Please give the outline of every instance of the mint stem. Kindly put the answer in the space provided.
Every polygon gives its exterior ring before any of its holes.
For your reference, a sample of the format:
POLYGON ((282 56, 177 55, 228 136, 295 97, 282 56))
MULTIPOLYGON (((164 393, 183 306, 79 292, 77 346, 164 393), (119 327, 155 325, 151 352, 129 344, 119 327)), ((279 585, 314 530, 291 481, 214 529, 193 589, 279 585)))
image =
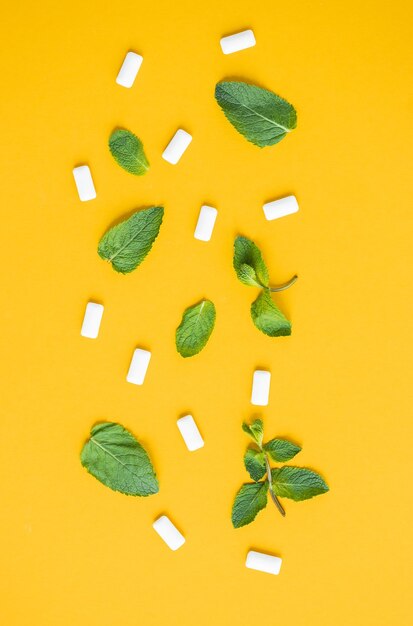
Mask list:
POLYGON ((264 452, 266 466, 267 474, 269 485, 269 491, 272 499, 277 508, 283 517, 284 515, 285 517, 285 511, 273 490, 272 483, 272 479, 271 470, 268 459, 267 454, 264 452))
POLYGON ((299 277, 295 274, 289 281, 283 284, 274 286, 275 287, 271 287, 268 289, 272 292, 279 292, 287 289, 293 285, 299 277))

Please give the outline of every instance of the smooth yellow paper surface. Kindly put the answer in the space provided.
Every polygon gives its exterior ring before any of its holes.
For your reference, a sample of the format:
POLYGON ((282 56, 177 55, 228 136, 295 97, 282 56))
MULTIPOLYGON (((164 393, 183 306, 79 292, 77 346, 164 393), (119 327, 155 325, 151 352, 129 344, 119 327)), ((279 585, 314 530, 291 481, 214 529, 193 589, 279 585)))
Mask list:
POLYGON ((2 185, 1 392, 0 623, 9 626, 162 626, 239 626, 260 622, 298 626, 409 626, 411 622, 411 433, 411 282, 412 10, 409 2, 269 2, 79 2, 11 2, 2 7, 1 32, 2 185), (248 442, 240 423, 254 415, 263 416, 267 437, 288 435, 304 447, 296 463, 319 470, 332 488, 328 494, 300 504, 284 500, 287 516, 283 520, 270 503, 251 526, 233 531, 229 517, 234 494, 246 477, 241 458, 248 442), (91 425, 101 419, 120 421, 142 441, 153 459, 161 482, 159 495, 138 500, 111 492, 84 471, 78 455, 91 425), (298 110, 298 129, 274 148, 259 150, 236 133, 213 100, 214 84, 224 78, 250 79, 290 100, 298 110), (297 285, 274 299, 294 323, 291 338, 270 339, 259 333, 249 319, 249 307, 257 292, 238 283, 232 268, 232 243, 237 233, 252 237, 261 248, 275 283, 299 274, 297 285), (129 276, 118 275, 96 253, 98 240, 109 225, 132 210, 153 204, 165 204, 165 218, 158 241, 142 266, 129 276), (206 296, 217 305, 217 326, 205 351, 192 359, 182 359, 175 351, 174 334, 184 308, 206 296), (114 127, 128 127, 141 138, 152 167, 144 178, 130 176, 114 163, 106 144, 114 127), (165 512, 186 536, 186 545, 171 553, 151 528, 154 519, 165 512), (244 561, 249 548, 272 553, 284 558, 278 578, 245 569, 244 561), (258 367, 272 370, 270 406, 257 412, 250 404, 252 372, 258 367), (292 193, 298 195, 300 212, 272 223, 263 219, 262 203, 292 193), (84 309, 89 299, 106 305, 100 335, 95 342, 79 336, 84 309), (144 386, 135 387, 124 380, 134 348, 151 349, 152 358, 144 386), (179 126, 193 134, 193 141, 177 167, 162 161, 161 153, 179 126), (98 199, 81 204, 75 189, 71 168, 84 162, 91 167, 98 199), (180 436, 175 420, 191 412, 205 440, 205 448, 189 454, 180 436), (257 47, 224 57, 219 38, 250 26, 255 32, 257 47), (115 78, 128 49, 145 57, 132 90, 116 85, 115 78), (201 204, 216 206, 219 212, 211 243, 192 238, 201 204))

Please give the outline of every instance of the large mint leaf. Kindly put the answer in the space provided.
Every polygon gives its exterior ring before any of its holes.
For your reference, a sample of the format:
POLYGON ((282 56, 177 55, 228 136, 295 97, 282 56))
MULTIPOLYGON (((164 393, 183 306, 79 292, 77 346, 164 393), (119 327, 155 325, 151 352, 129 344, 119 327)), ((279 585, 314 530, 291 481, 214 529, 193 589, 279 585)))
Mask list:
POLYGON ((190 357, 195 355, 201 351, 207 343, 215 325, 216 313, 214 304, 209 300, 203 300, 202 302, 190 307, 185 310, 180 324, 176 331, 176 347, 178 352, 184 357, 190 357))
POLYGON ((113 268, 118 272, 125 274, 130 272, 140 265, 149 252, 159 232, 163 217, 164 211, 163 207, 151 207, 137 212, 136 212, 129 218, 115 226, 106 232, 99 242, 98 253, 104 260, 111 262, 113 268))
POLYGON ((274 438, 268 442, 264 445, 264 449, 270 456, 274 461, 279 462, 284 462, 289 460, 293 458, 297 453, 301 451, 301 447, 288 440, 279 438, 274 438))
POLYGON ((260 147, 273 145, 279 142, 291 131, 297 126, 297 116, 294 107, 285 100, 272 92, 254 85, 236 81, 223 81, 216 84, 215 97, 227 118, 237 131, 243 135, 247 140, 260 147))
POLYGON ((251 477, 254 481, 258 481, 262 479, 266 472, 265 456, 263 452, 255 449, 250 446, 246 451, 244 458, 244 462, 246 469, 251 477))
POLYGON ((235 499, 232 510, 232 523, 235 528, 239 528, 252 522, 260 511, 266 506, 267 502, 268 481, 250 484, 243 484, 236 496, 235 499))
POLYGON ((242 283, 250 286, 261 287, 267 287, 269 283, 269 275, 268 270, 264 261, 260 250, 253 241, 243 236, 240 236, 235 239, 234 248, 233 265, 238 278, 242 283))
POLYGON ((140 496, 147 496, 157 493, 159 489, 158 481, 149 457, 146 451, 131 433, 119 424, 108 422, 97 424, 92 428, 89 440, 85 443, 81 452, 81 463, 92 475, 105 485, 113 490, 129 495, 140 496))
POLYGON ((265 334, 272 337, 285 336, 291 335, 291 324, 274 303, 268 289, 264 289, 258 296, 256 300, 252 303, 250 312, 253 322, 258 329, 265 334))
POLYGON ((116 162, 124 169, 128 172, 135 175, 143 175, 149 170, 149 163, 146 157, 141 140, 129 130, 123 129, 118 129, 113 131, 109 139, 109 149, 116 162))
POLYGON ((272 481, 273 489, 277 496, 289 498, 298 501, 305 500, 326 492, 330 489, 320 475, 313 471, 305 468, 285 466, 280 468, 272 470, 272 481))
POLYGON ((261 447, 263 439, 263 421, 257 417, 251 424, 243 423, 241 428, 252 438, 254 442, 258 444, 259 447, 261 447))

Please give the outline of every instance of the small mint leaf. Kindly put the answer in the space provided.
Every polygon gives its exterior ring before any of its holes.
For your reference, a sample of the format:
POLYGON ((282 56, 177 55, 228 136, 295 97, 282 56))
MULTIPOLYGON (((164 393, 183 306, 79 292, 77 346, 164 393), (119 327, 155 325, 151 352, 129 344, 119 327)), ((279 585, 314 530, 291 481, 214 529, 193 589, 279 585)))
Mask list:
POLYGON ((252 522, 260 511, 266 506, 267 502, 268 481, 253 484, 246 483, 242 485, 235 498, 232 510, 232 523, 235 528, 239 528, 252 522))
POLYGON ((260 250, 253 241, 243 236, 240 236, 235 239, 234 248, 233 265, 238 278, 242 283, 250 286, 267 287, 269 283, 269 275, 267 267, 264 261, 260 250))
POLYGON ((272 300, 269 290, 265 288, 259 295, 255 301, 251 304, 251 316, 254 324, 260 331, 269 336, 274 337, 291 335, 291 324, 277 307, 272 300))
POLYGON ((266 468, 265 457, 264 453, 253 448, 249 447, 246 451, 244 458, 244 462, 246 469, 253 480, 257 482, 262 479, 266 472, 266 468))
POLYGON ((258 444, 259 447, 261 447, 263 439, 263 423, 261 419, 255 419, 251 424, 243 423, 242 426, 243 430, 252 438, 254 442, 258 444))
POLYGON ((274 438, 268 442, 263 446, 265 450, 275 462, 283 462, 288 461, 294 457, 297 453, 301 451, 301 447, 286 439, 274 438))
POLYGON ((209 300, 204 300, 200 303, 190 307, 185 310, 180 324, 176 331, 176 349, 184 358, 196 355, 204 348, 208 341, 215 325, 216 315, 215 305, 209 300))
POLYGON ((125 129, 118 129, 113 131, 109 139, 109 149, 116 162, 125 170, 130 173, 136 175, 143 175, 149 170, 149 164, 143 149, 143 145, 140 139, 130 131, 125 129))
POLYGON ((243 263, 240 267, 237 275, 241 282, 249 286, 261 288, 262 286, 257 277, 255 270, 249 264, 243 263))
POLYGON ((289 498, 298 501, 309 499, 326 492, 330 489, 320 475, 310 469, 287 466, 282 467, 272 470, 272 483, 273 489, 277 496, 289 498))

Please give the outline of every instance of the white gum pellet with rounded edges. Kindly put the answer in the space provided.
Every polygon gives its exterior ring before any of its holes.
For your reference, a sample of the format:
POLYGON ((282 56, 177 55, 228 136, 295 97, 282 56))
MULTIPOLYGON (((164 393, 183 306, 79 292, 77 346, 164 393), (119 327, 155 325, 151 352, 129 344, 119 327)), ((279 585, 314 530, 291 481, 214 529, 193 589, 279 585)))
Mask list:
POLYGON ((227 55, 233 53, 247 49, 256 45, 256 42, 253 30, 249 29, 244 31, 228 36, 221 38, 220 43, 223 53, 227 55))
POLYGON ((185 542, 185 538, 166 515, 161 515, 153 524, 153 528, 168 546, 172 550, 176 550, 182 546, 185 542))
POLYGON ((177 425, 180 432, 189 451, 194 451, 204 446, 204 441, 194 420, 192 415, 187 415, 177 420, 177 425))
POLYGON ((256 370, 253 375, 253 380, 251 400, 251 404, 258 406, 267 406, 269 401, 269 393, 270 389, 271 373, 268 371, 260 370, 256 370))
POLYGON ((194 234, 194 237, 198 240, 206 242, 211 240, 214 227, 218 212, 215 208, 207 205, 203 205, 200 210, 198 220, 194 234))
POLYGON ((85 312, 82 326, 81 331, 81 336, 93 339, 97 338, 104 310, 104 306, 100 304, 92 302, 88 302, 86 308, 85 312))
POLYGON ((133 85, 139 70, 143 61, 143 57, 135 52, 129 51, 126 55, 122 65, 116 79, 116 83, 126 88, 131 88, 133 85))
POLYGON ((279 574, 282 562, 281 558, 252 550, 248 552, 246 560, 246 566, 247 568, 275 575, 279 574))
POLYGON ((290 195, 280 199, 269 202, 263 205, 263 209, 266 219, 270 221, 298 212, 299 208, 297 200, 294 195, 290 195))
POLYGON ((151 357, 151 352, 143 349, 135 349, 131 362, 128 373, 126 378, 127 382, 137 385, 142 385, 145 379, 148 367, 151 357))
POLYGON ((172 164, 177 164, 188 147, 192 140, 192 136, 189 133, 182 129, 178 129, 166 148, 163 153, 162 156, 163 159, 172 164))
POLYGON ((84 165, 73 168, 73 174, 79 197, 81 201, 88 201, 96 198, 96 193, 90 169, 87 165, 84 165))

